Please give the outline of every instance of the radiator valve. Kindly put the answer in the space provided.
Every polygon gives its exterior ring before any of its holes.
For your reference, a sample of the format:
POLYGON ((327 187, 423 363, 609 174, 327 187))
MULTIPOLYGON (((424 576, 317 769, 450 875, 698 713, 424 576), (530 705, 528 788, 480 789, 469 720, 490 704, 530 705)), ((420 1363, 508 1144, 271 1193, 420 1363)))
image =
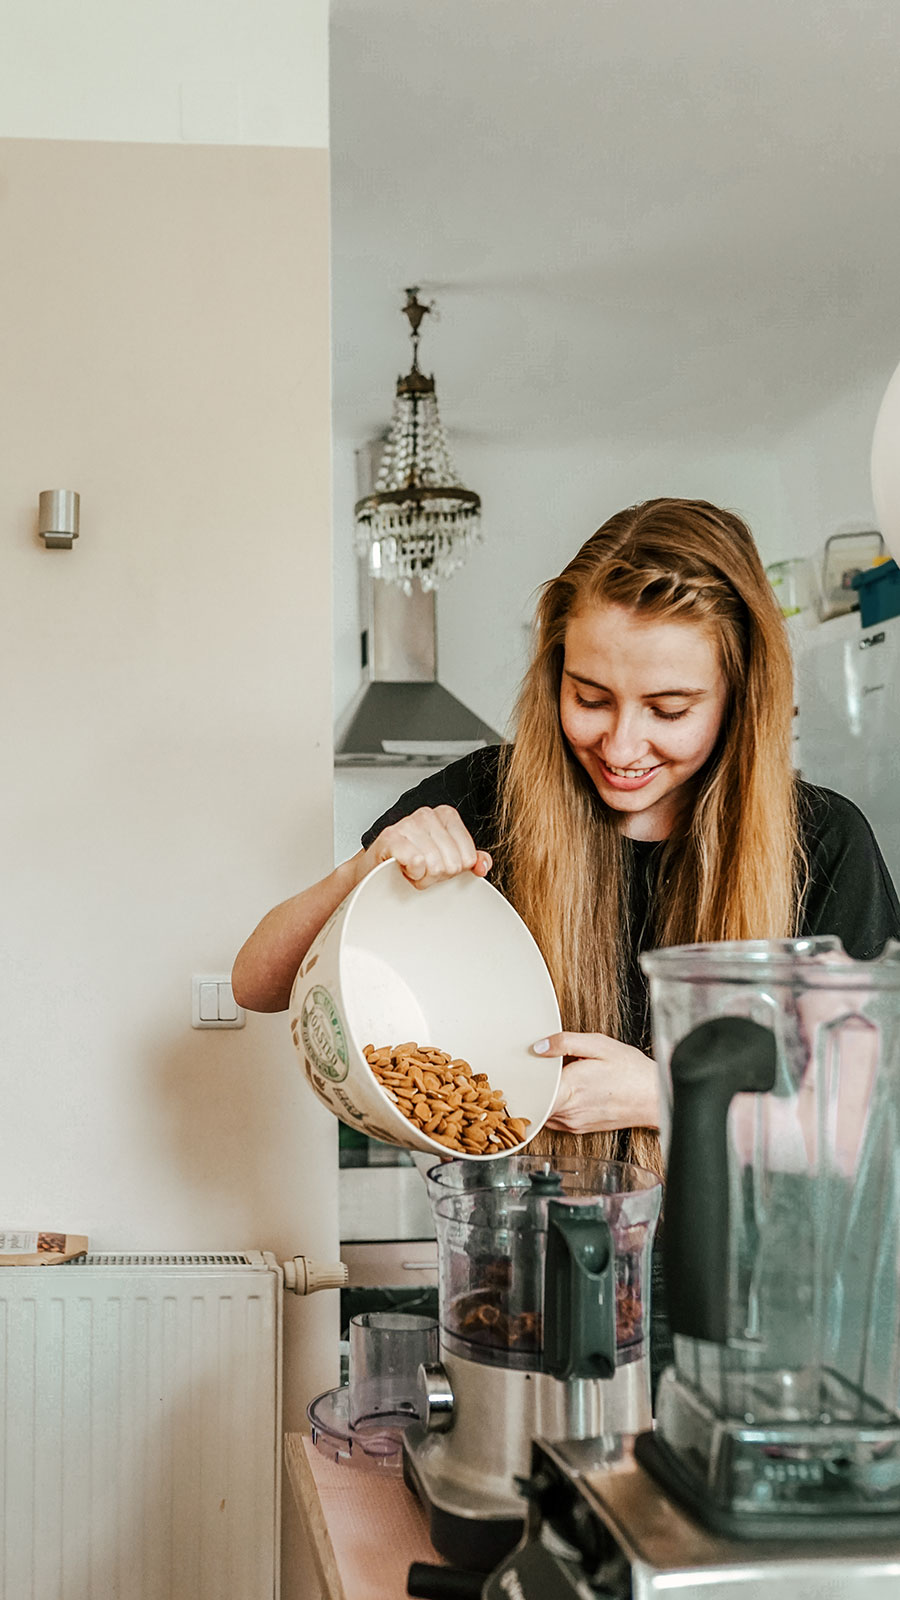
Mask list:
POLYGON ((284 1283, 285 1289, 300 1295, 307 1295, 319 1290, 339 1288, 346 1284, 348 1277, 348 1267, 342 1262, 321 1262, 304 1255, 299 1255, 283 1263, 284 1283))

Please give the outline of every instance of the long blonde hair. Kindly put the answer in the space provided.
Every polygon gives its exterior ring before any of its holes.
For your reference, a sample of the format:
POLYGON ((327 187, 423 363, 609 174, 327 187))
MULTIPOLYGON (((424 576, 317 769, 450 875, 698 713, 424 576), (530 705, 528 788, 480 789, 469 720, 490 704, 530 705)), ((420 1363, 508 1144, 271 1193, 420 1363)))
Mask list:
MULTIPOLYGON (((644 617, 699 623, 716 640, 729 695, 717 747, 699 776, 694 806, 663 847, 653 920, 655 946, 701 941, 789 936, 796 928, 804 865, 791 760, 792 670, 786 630, 749 529, 738 516, 700 500, 656 499, 630 508, 609 519, 541 593, 537 614, 535 650, 517 702, 515 742, 504 752, 501 775, 499 880, 541 947, 559 997, 564 1029, 620 1037, 625 1022, 629 900, 628 861, 617 814, 607 808, 569 747, 560 723, 560 691, 567 624, 573 613, 602 603, 630 607, 644 617)), ((601 1158, 620 1154, 661 1171, 659 1143, 655 1130, 634 1128, 625 1141, 617 1134, 540 1134, 532 1147, 553 1151, 576 1148, 601 1158)))

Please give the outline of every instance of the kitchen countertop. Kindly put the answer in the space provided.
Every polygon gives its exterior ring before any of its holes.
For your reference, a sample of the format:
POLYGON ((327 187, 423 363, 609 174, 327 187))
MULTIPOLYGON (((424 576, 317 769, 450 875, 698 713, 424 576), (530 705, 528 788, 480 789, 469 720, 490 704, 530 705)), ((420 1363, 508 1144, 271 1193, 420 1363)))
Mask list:
POLYGON ((308 1437, 295 1432, 285 1434, 285 1462, 295 1501, 310 1544, 325 1600, 405 1600, 408 1569, 412 1561, 444 1564, 431 1545, 424 1512, 401 1478, 387 1472, 358 1470, 326 1459, 308 1437))

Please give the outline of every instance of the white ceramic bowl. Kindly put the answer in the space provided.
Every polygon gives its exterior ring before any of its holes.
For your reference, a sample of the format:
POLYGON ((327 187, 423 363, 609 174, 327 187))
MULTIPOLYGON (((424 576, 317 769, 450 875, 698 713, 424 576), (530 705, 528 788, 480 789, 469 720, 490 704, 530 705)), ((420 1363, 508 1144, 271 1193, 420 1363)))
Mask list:
POLYGON ((447 1149, 408 1121, 384 1092, 362 1053, 365 1045, 393 1045, 410 1040, 447 1051, 488 1074, 492 1088, 504 1091, 510 1116, 529 1119, 526 1144, 549 1117, 560 1083, 561 1058, 537 1057, 529 1050, 533 1042, 561 1030, 560 1014, 550 975, 531 933, 510 904, 485 880, 466 873, 425 890, 414 889, 393 861, 376 867, 341 903, 313 943, 294 981, 290 1006, 292 1036, 313 1092, 344 1122, 379 1140, 445 1157, 447 1149))

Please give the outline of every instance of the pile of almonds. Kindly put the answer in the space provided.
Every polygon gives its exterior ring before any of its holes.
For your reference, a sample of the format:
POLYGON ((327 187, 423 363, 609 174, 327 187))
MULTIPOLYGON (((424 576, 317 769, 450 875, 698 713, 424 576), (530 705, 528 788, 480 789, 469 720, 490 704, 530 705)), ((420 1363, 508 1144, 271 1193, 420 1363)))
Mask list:
POLYGON ((392 1046, 365 1045, 363 1053, 382 1088, 410 1123, 453 1152, 470 1156, 494 1155, 522 1144, 530 1121, 509 1116, 503 1092, 493 1089, 486 1073, 475 1073, 468 1062, 439 1049, 407 1042, 392 1046))

